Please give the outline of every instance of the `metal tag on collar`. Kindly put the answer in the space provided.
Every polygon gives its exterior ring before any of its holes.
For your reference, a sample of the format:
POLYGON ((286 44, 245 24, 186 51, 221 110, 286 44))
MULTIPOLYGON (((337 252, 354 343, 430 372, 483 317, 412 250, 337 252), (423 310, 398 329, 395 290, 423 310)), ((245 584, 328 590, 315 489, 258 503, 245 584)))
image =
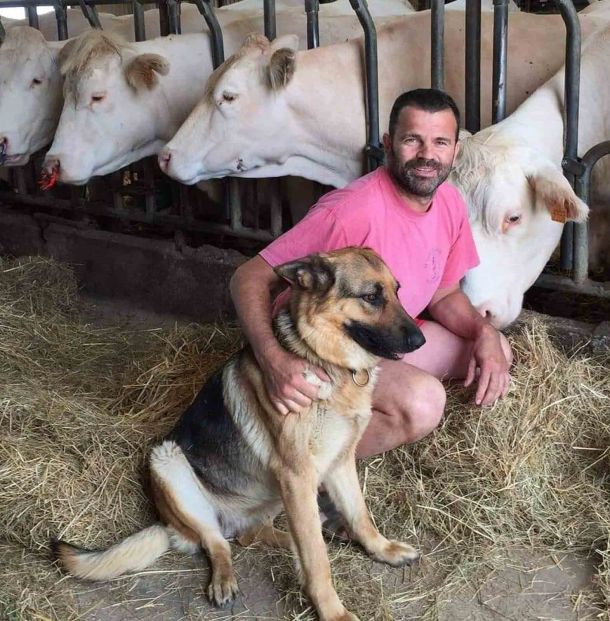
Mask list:
POLYGON ((369 384, 370 378, 370 374, 368 369, 361 369, 360 371, 356 370, 352 370, 352 379, 355 384, 360 387, 363 387, 369 384), (358 376, 359 373, 364 373, 365 375, 364 379, 359 379, 358 376))

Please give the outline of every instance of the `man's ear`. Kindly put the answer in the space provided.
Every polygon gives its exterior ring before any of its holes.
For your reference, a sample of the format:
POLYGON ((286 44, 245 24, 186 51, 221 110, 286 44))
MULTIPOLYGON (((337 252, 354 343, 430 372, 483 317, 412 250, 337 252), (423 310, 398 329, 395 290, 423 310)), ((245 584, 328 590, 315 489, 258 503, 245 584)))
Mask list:
POLYGON ((170 67, 169 62, 163 57, 157 54, 146 53, 138 55, 129 62, 125 69, 125 77, 128 84, 136 90, 144 88, 151 90, 158 84, 158 75, 167 75, 170 67))
POLYGON ((392 153, 392 141, 390 135, 386 131, 383 136, 382 141, 383 139, 383 144, 386 155, 386 156, 392 153))
POLYGON ((292 286, 305 290, 315 291, 323 293, 329 290, 333 285, 335 281, 335 276, 333 266, 327 261, 319 255, 311 255, 305 258, 283 264, 274 268, 275 273, 282 278, 288 281, 292 286))
POLYGON ((563 223, 567 221, 584 222, 588 216, 589 208, 582 200, 578 198, 567 180, 558 169, 549 164, 542 167, 528 176, 528 180, 536 196, 537 201, 541 202, 548 210, 553 220, 563 223))

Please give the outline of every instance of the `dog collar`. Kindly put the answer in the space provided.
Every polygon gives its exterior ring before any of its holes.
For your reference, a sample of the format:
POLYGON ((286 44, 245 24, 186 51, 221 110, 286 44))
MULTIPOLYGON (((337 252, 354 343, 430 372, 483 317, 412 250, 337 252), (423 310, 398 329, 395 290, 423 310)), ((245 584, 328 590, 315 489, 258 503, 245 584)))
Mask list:
POLYGON ((363 387, 369 384, 370 378, 370 374, 368 369, 363 369, 359 370, 352 370, 352 379, 355 384, 360 387, 363 387), (357 375, 362 372, 365 374, 364 379, 360 380, 357 375))

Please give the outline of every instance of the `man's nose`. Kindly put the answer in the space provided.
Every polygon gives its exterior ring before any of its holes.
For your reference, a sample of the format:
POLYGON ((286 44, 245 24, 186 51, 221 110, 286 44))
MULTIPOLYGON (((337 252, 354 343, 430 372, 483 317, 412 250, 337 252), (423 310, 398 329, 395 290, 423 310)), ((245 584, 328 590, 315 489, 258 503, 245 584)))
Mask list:
POLYGON ((418 157, 425 159, 432 159, 434 153, 432 143, 422 142, 418 151, 418 157))

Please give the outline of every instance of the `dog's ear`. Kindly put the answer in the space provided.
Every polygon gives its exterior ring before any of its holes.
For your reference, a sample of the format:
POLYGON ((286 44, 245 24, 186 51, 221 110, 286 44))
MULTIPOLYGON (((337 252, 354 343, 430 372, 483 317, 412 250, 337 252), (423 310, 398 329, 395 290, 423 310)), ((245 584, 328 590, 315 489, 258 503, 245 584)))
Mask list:
POLYGON ((333 285, 335 281, 334 269, 330 263, 318 255, 311 255, 310 257, 283 264, 274 268, 277 275, 286 280, 293 286, 306 290, 315 291, 323 293, 329 290, 333 285))

